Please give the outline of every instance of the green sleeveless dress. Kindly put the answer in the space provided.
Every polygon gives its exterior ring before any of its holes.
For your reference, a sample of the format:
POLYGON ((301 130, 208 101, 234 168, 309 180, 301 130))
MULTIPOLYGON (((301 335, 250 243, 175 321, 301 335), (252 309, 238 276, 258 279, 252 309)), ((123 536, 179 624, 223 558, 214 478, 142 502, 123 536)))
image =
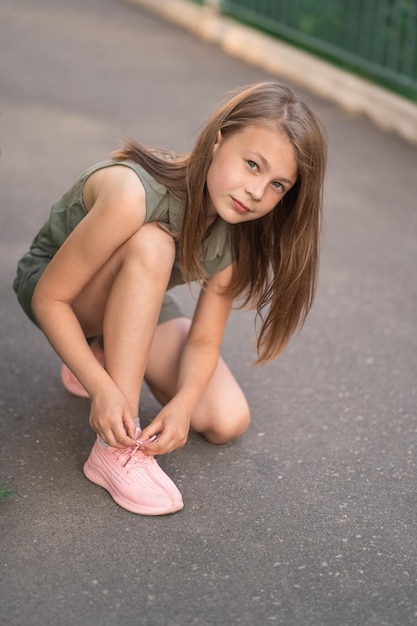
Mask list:
MULTIPOLYGON (((104 168, 123 165, 132 169, 142 182, 146 193, 146 215, 145 222, 159 222, 174 234, 181 231, 184 213, 184 204, 170 193, 165 186, 158 182, 138 164, 129 160, 118 162, 107 160, 93 166, 84 172, 80 178, 52 207, 47 221, 35 237, 28 252, 19 260, 13 286, 21 306, 29 318, 36 324, 31 307, 32 296, 38 280, 58 249, 87 213, 83 200, 83 191, 86 180, 96 171, 104 168)), ((212 226, 204 242, 200 258, 209 278, 232 263, 233 259, 231 240, 231 226, 218 217, 212 226)), ((158 323, 184 315, 172 294, 166 292, 158 323)), ((176 256, 167 290, 185 282, 180 267, 178 242, 176 240, 176 256)))

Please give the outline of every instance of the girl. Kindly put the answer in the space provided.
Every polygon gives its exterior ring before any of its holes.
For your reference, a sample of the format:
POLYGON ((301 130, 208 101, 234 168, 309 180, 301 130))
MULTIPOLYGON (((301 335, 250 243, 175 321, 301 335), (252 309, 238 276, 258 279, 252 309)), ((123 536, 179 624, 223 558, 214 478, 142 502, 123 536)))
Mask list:
POLYGON ((255 309, 261 326, 257 337, 258 365, 274 359, 284 348, 295 330, 303 323, 312 303, 316 286, 323 183, 327 148, 321 126, 311 111, 287 88, 273 81, 254 85, 241 91, 220 108, 206 124, 190 156, 173 155, 130 142, 108 160, 90 168, 52 208, 49 219, 34 240, 29 252, 19 261, 14 287, 26 315, 40 327, 63 362, 62 381, 71 392, 91 398, 90 424, 98 436, 83 471, 90 480, 107 489, 117 503, 132 512, 151 515, 175 512, 183 507, 181 494, 153 457, 185 445, 190 427, 213 443, 225 443, 245 432, 251 416, 243 392, 219 354, 223 332, 234 300, 239 297, 243 306, 255 309), (201 289, 192 322, 184 317, 169 291, 174 285, 200 280, 201 289), (136 416, 143 379, 163 408, 142 432, 136 416))

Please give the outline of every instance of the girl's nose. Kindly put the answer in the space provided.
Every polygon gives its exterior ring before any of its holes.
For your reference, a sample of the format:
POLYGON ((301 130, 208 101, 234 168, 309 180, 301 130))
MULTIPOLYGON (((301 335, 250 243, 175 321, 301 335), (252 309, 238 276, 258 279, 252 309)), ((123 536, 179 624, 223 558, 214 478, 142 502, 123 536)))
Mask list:
POLYGON ((258 201, 262 199, 265 189, 265 184, 262 180, 258 179, 250 181, 247 185, 246 188, 247 193, 251 196, 253 200, 258 201))

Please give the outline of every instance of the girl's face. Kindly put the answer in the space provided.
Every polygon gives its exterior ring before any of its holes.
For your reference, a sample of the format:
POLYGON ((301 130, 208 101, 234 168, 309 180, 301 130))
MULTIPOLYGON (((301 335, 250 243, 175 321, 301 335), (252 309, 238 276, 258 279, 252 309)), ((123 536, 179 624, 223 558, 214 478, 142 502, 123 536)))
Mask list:
POLYGON ((210 222, 218 215, 226 222, 233 224, 257 219, 272 211, 286 193, 296 182, 298 170, 294 147, 285 133, 279 133, 270 125, 250 125, 224 138, 220 133, 214 148, 212 160, 207 175, 207 197, 206 212, 207 218, 210 222))

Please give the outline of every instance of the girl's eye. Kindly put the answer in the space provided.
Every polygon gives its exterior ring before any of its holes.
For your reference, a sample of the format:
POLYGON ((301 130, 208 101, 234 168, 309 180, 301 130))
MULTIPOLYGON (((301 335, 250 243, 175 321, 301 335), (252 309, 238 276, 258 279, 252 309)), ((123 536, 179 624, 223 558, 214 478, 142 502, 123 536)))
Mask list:
POLYGON ((284 191, 283 185, 280 182, 276 181, 274 183, 273 181, 273 186, 280 192, 284 191))
POLYGON ((250 160, 248 160, 247 163, 250 169, 254 170, 257 169, 257 165, 254 161, 250 160))

